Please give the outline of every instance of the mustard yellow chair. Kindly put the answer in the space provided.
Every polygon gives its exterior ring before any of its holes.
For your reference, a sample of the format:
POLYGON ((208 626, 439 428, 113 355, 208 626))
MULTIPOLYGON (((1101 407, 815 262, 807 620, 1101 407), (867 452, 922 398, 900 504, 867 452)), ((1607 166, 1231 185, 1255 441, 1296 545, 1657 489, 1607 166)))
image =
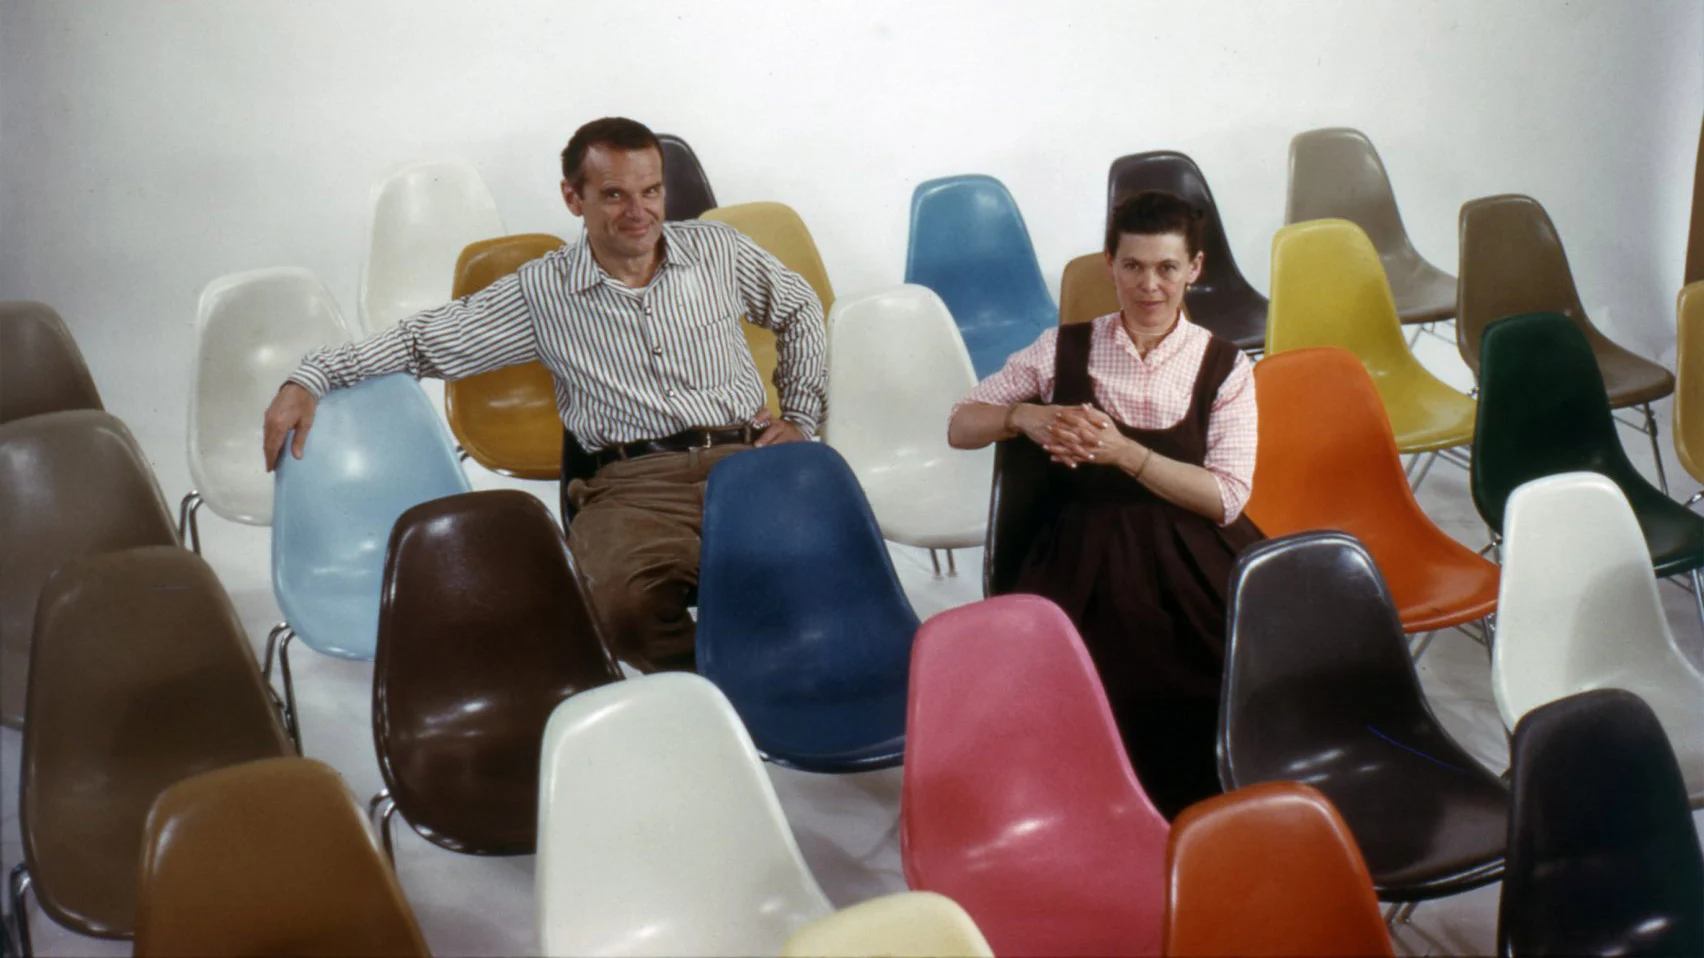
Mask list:
MULTIPOLYGON (((816 245, 803 221, 792 208, 778 202, 756 202, 709 209, 701 215, 701 219, 723 222, 736 228, 779 259, 785 266, 801 275, 812 287, 821 301, 825 317, 834 305, 834 292, 816 245)), ((743 323, 742 328, 760 374, 764 380, 771 414, 780 415, 779 399, 773 382, 777 359, 775 335, 768 330, 750 323, 743 323)))
POLYGON ((1096 252, 1077 257, 1066 265, 1061 282, 1060 297, 1060 325, 1089 321, 1120 309, 1116 291, 1108 271, 1104 254, 1096 252))
MULTIPOLYGON (((1673 408, 1673 428, 1676 451, 1683 468, 1696 480, 1704 483, 1704 279, 1682 288, 1677 301, 1677 344, 1676 387, 1673 408)), ((1704 499, 1704 490, 1687 500, 1689 506, 1704 499)))
POLYGON ((970 916, 952 900, 934 892, 901 892, 862 902, 811 923, 795 932, 782 948, 782 958, 842 958, 846 956, 890 956, 894 958, 926 958, 930 956, 959 956, 963 958, 993 958, 992 950, 970 916))
MULTIPOLYGON (((553 378, 541 363, 531 362, 447 383, 445 393, 446 417, 457 441, 468 456, 491 471, 520 478, 553 480, 559 478, 563 427, 555 400, 553 378)), ((466 247, 458 258, 452 292, 455 299, 471 295, 543 255, 564 245, 562 238, 547 234, 519 234, 480 241, 466 247)))
POLYGON ((1476 402, 1436 378, 1417 360, 1407 346, 1379 254, 1361 228, 1348 220, 1328 219, 1297 223, 1281 228, 1273 239, 1271 297, 1266 339, 1267 355, 1316 346, 1341 346, 1355 355, 1373 378, 1401 453, 1435 453, 1469 443, 1473 437, 1476 402))

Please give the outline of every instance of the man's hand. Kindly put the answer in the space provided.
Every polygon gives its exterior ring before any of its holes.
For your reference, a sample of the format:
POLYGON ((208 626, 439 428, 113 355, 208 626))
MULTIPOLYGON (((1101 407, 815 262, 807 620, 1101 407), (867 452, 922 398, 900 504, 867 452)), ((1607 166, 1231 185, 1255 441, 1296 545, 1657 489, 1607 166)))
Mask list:
POLYGON ((807 438, 797 426, 787 420, 776 420, 769 423, 767 427, 756 440, 753 446, 762 447, 783 443, 807 441, 807 438))
POLYGON ((291 451, 295 458, 300 459, 304 453, 306 436, 312 424, 318 401, 310 391, 291 381, 281 388, 265 413, 263 432, 263 451, 267 472, 272 471, 279 457, 285 437, 293 428, 295 434, 291 451))

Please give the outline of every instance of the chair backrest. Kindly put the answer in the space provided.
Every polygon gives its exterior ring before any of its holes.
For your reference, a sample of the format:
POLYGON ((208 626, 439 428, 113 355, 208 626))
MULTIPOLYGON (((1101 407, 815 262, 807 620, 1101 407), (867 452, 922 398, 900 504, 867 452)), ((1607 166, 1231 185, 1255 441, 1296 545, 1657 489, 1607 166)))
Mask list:
POLYGON ((1602 377, 1585 335, 1565 316, 1555 313, 1536 313, 1502 319, 1487 328, 1482 342, 1479 398, 1470 471, 1471 495, 1480 514, 1492 530, 1502 531, 1507 497, 1516 487, 1535 478, 1565 472, 1590 471, 1603 473, 1620 482, 1640 481, 1617 436, 1602 377))
POLYGON ((1351 832, 1329 800, 1317 790, 1298 782, 1265 782, 1202 801, 1186 809, 1173 824, 1167 854, 1167 905, 1163 954, 1170 956, 1388 956, 1393 954, 1369 871, 1351 832))
POLYGON ((148 816, 142 849, 142 874, 137 906, 135 954, 140 957, 181 955, 428 956, 429 951, 392 868, 381 856, 360 808, 335 770, 315 760, 288 757, 255 761, 187 778, 161 793, 148 816))
POLYGON ((1516 727, 1512 745, 1512 801, 1498 925, 1498 950, 1501 955, 1583 954, 1704 954, 1704 860, 1682 777, 1670 744, 1651 709, 1633 693, 1617 689, 1601 689, 1575 695, 1531 711, 1516 727))
POLYGON ((1311 346, 1338 346, 1348 350, 1360 360, 1376 382, 1418 365, 1404 339, 1388 281, 1372 243, 1358 225, 1342 218, 1295 223, 1279 229, 1273 238, 1271 294, 1266 341, 1267 355, 1311 346))
POLYGON ((373 682, 373 731, 381 772, 399 811, 416 831, 445 848, 481 854, 524 854, 533 852, 537 827, 538 758, 545 722, 558 703, 581 690, 617 680, 621 675, 602 643, 560 530, 548 509, 530 494, 513 490, 492 490, 445 497, 413 506, 396 521, 387 552, 373 682))
POLYGON ((36 623, 22 761, 20 819, 26 861, 44 910, 63 926, 96 937, 130 937, 136 913, 136 894, 145 815, 161 791, 183 778, 236 763, 293 752, 237 614, 210 567, 198 556, 176 546, 151 546, 85 557, 67 564, 43 589, 36 623))
POLYGON ((693 219, 717 205, 711 185, 693 149, 681 138, 672 134, 657 134, 664 162, 665 216, 668 220, 693 219))
POLYGON ((0 425, 0 595, 0 721, 15 727, 23 724, 32 632, 43 585, 60 566, 77 557, 145 545, 176 545, 178 541, 170 513, 146 459, 127 428, 115 417, 100 410, 71 410, 34 416, 0 425))
POLYGON ((1047 454, 1025 436, 995 443, 995 450, 988 530, 984 554, 984 595, 989 598, 1011 592, 1032 543, 1047 519, 1046 508, 1053 476, 1047 454))
POLYGON ((494 200, 476 166, 463 158, 411 163, 393 172, 374 186, 371 199, 372 212, 367 256, 361 275, 359 300, 362 326, 369 335, 380 332, 411 314, 444 304, 450 297, 449 281, 459 254, 468 244, 506 232, 494 200))
POLYGON ((1688 285, 1704 280, 1704 123, 1701 128, 1697 152, 1690 219, 1690 229, 1687 247, 1683 282, 1688 285))
POLYGON ((1508 316, 1538 312, 1561 313, 1591 336, 1600 336, 1583 308, 1559 234, 1544 207, 1527 195, 1504 194, 1473 199, 1462 205, 1458 218, 1460 258, 1456 331, 1458 351, 1469 368, 1478 371, 1482 360, 1481 341, 1489 324, 1508 316))
POLYGON ((211 509, 230 520, 265 526, 271 521, 274 483, 256 449, 261 448, 262 411, 305 353, 317 347, 348 342, 353 336, 334 298, 316 276, 303 268, 281 267, 232 274, 215 279, 201 291, 196 320, 196 351, 188 410, 188 461, 193 483, 211 509))
POLYGON ((696 646, 697 668, 729 697, 765 753, 776 757, 837 754, 903 735, 907 668, 918 620, 905 596, 871 510, 848 464, 833 448, 819 443, 789 443, 743 452, 716 463, 708 478, 703 516, 696 646))
POLYGON ((1060 291, 1060 325, 1091 321, 1100 316, 1120 310, 1116 288, 1108 272, 1107 261, 1103 253, 1096 252, 1077 257, 1068 262, 1062 275, 1060 291))
POLYGON ((1704 484, 1704 279, 1684 287, 1677 298, 1677 343, 1675 377, 1676 387, 1673 403, 1673 428, 1675 449, 1682 466, 1696 480, 1704 484))
POLYGON ((99 393, 80 351, 60 315, 47 304, 31 301, 0 302, 0 423, 56 411, 80 409, 104 409, 99 393))
POLYGON ((970 916, 948 897, 932 892, 909 891, 890 894, 858 903, 805 926, 788 939, 781 952, 782 958, 831 958, 856 955, 880 955, 895 958, 939 958, 943 956, 963 956, 967 958, 993 958, 993 952, 970 916))
POLYGON ((1360 226, 1380 255, 1404 254, 1417 257, 1400 216, 1385 166, 1369 139, 1362 132, 1349 128, 1322 128, 1297 134, 1290 143, 1286 224, 1332 218, 1346 219, 1360 226))
POLYGON ((1253 293, 1253 289, 1236 265, 1216 203, 1201 170, 1188 155, 1174 151, 1153 151, 1123 156, 1113 162, 1108 173, 1108 215, 1112 213, 1119 199, 1136 192, 1146 190, 1163 190, 1179 196, 1203 214, 1202 251, 1205 255, 1202 273, 1189 289, 1190 294, 1198 295, 1233 291, 1253 293))
POLYGON ((398 373, 327 394, 321 401, 301 460, 292 457, 287 440, 276 467, 275 513, 271 548, 273 590, 284 616, 302 640, 320 652, 349 658, 372 659, 376 641, 384 551, 396 519, 409 507, 424 501, 470 490, 443 425, 419 386, 405 375, 398 373))
POLYGON ((742 722, 724 696, 705 679, 686 673, 662 673, 608 685, 573 696, 557 708, 546 727, 542 756, 538 858, 535 865, 540 945, 545 954, 657 955, 704 954, 775 954, 792 931, 832 910, 802 858, 767 773, 742 722))

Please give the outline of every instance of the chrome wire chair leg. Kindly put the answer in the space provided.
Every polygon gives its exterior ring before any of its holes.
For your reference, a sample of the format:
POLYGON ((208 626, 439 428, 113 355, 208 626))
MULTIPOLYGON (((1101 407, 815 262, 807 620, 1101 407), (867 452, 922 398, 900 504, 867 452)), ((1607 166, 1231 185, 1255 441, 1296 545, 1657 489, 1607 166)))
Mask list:
POLYGON ((20 862, 11 872, 8 893, 10 914, 9 919, 13 942, 17 945, 19 954, 25 958, 33 958, 33 945, 30 934, 27 906, 27 894, 31 885, 31 878, 25 864, 20 862))
POLYGON ((956 576, 958 572, 954 555, 954 550, 946 548, 945 552, 947 559, 948 576, 956 576))
POLYGON ((1438 452, 1434 451, 1422 457, 1417 456, 1416 462, 1424 461, 1417 475, 1412 478, 1411 487, 1414 492, 1418 492, 1424 480, 1439 456, 1438 452))
POLYGON ((368 812, 374 828, 378 835, 387 860, 394 870, 395 866, 392 827, 392 820, 396 811, 396 804, 387 787, 381 790, 373 796, 369 803, 368 812))
POLYGON ((1384 913, 1386 927, 1393 929, 1400 924, 1404 925, 1408 924, 1413 913, 1419 902, 1408 902, 1404 903, 1391 903, 1384 913))
POLYGON ((1693 495, 1683 504, 1690 508, 1704 500, 1704 490, 1701 490, 1693 495))
POLYGON ((289 666, 287 648, 296 635, 287 622, 280 622, 269 632, 263 659, 262 676, 269 684, 275 650, 277 658, 284 694, 285 723, 298 754, 302 754, 302 739, 291 671, 289 666))
POLYGON ((928 551, 933 566, 933 570, 935 577, 939 578, 942 574, 941 566, 937 549, 931 548, 928 551))
POLYGON ((1408 346, 1411 352, 1415 348, 1422 335, 1427 331, 1429 324, 1415 324, 1413 333, 1408 340, 1408 346))
POLYGON ((455 453, 459 462, 465 462, 471 458, 471 453, 466 450, 462 445, 456 444, 455 449, 455 453))
POLYGON ((1660 488, 1666 496, 1669 492, 1659 437, 1658 424, 1650 403, 1646 402, 1642 405, 1645 421, 1645 431, 1650 439, 1660 488))
POLYGON ((1691 577, 1693 585, 1693 592, 1701 623, 1704 624, 1704 571, 1695 568, 1691 573, 1691 577))
POLYGON ((1414 646, 1411 656, 1412 660, 1417 664, 1436 636, 1436 631, 1429 631, 1419 634, 1418 639, 1414 646))
POLYGON ((177 530, 180 543, 187 545, 196 554, 201 554, 197 514, 204 500, 197 490, 191 490, 180 502, 177 530))

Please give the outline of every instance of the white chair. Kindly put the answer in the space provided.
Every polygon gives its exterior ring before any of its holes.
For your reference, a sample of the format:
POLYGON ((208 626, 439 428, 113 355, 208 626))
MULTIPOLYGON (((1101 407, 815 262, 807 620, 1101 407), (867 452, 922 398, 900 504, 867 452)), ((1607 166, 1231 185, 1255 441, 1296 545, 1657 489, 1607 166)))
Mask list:
POLYGON ((197 352, 192 374, 188 415, 188 461, 194 487, 180 503, 179 538, 200 552, 197 512, 203 503, 227 520, 263 526, 271 522, 274 484, 261 455, 262 414, 278 389, 306 353, 316 347, 348 342, 353 334, 332 296, 316 276, 306 269, 285 266, 227 275, 210 282, 201 292, 196 321, 197 352))
POLYGON ((1601 688, 1621 688, 1637 694, 1651 706, 1671 740, 1695 805, 1704 803, 1704 676, 1676 645, 1659 598, 1646 543, 1624 494, 1611 480, 1594 472, 1556 474, 1523 484, 1510 495, 1505 518, 1502 573, 1492 671, 1494 693, 1503 722, 1511 730, 1527 711, 1574 693, 1601 688))
POLYGON ((955 450, 946 443, 946 425, 951 408, 976 384, 971 360, 954 320, 942 299, 924 286, 906 284, 838 300, 830 316, 828 406, 832 413, 824 439, 847 459, 865 492, 885 539, 917 547, 949 550, 981 545, 985 539, 993 461, 993 447, 973 451, 955 450))
POLYGON ((556 708, 545 729, 541 761, 536 886, 540 944, 545 955, 775 955, 791 932, 833 910, 806 866, 754 745, 726 697, 708 681, 693 674, 665 672, 580 692, 556 708))
POLYGON ((930 958, 934 956, 958 956, 962 958, 993 958, 992 950, 970 916, 952 900, 938 893, 913 891, 887 895, 856 904, 802 928, 787 941, 781 952, 782 958, 832 958, 879 955, 895 958, 930 958))
POLYGON ((476 167, 463 158, 407 164, 376 184, 372 194, 372 215, 367 258, 360 277, 360 319, 368 335, 384 331, 403 317, 449 302, 458 257, 466 245, 505 234, 505 227, 491 194, 476 167))

